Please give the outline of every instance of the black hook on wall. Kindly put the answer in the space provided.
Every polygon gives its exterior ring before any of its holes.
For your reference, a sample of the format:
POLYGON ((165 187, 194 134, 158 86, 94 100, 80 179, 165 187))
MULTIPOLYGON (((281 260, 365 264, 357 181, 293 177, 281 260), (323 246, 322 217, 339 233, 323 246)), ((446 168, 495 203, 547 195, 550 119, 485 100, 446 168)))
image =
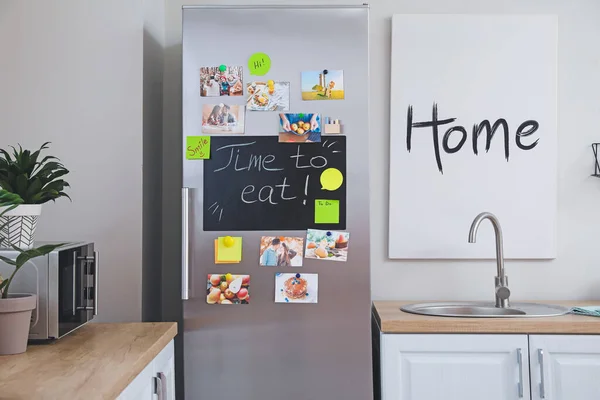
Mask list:
POLYGON ((600 163, 598 157, 598 147, 600 143, 594 143, 592 144, 592 148, 594 155, 594 163, 595 161, 594 170, 594 174, 592 174, 592 176, 600 178, 600 163))

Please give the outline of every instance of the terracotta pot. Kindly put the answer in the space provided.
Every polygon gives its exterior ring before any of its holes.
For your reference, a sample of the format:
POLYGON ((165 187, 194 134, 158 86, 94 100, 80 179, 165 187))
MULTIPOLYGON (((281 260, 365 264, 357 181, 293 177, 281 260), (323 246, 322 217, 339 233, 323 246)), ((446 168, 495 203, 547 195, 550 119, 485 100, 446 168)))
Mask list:
POLYGON ((31 319, 32 310, 36 308, 37 298, 35 294, 9 294, 8 299, 0 298, 0 355, 20 354, 26 351, 31 319))
MULTIPOLYGON (((23 250, 32 248, 34 243, 37 222, 42 210, 42 204, 22 204, 0 216, 0 227, 6 224, 5 228, 0 231, 0 238, 5 239, 0 241, 0 248, 5 248, 12 249, 11 244, 18 247, 23 250)), ((0 214, 9 207, 0 207, 0 214)))

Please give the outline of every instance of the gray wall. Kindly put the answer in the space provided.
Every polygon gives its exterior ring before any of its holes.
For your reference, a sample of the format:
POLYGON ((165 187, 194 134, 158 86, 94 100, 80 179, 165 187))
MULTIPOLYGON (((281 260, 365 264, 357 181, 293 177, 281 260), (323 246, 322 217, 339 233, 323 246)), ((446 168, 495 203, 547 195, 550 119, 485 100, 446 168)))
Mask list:
POLYGON ((36 148, 46 141, 52 141, 50 153, 59 157, 71 172, 68 176, 73 202, 63 199, 45 205, 38 227, 39 240, 72 240, 85 239, 95 241, 101 254, 101 265, 98 321, 136 321, 141 319, 142 208, 142 57, 143 17, 141 0, 68 1, 2 0, 0 4, 0 148, 19 143, 28 148, 36 148))
MULTIPOLYGON (((514 299, 565 299, 600 298, 600 270, 595 245, 600 223, 600 180, 588 177, 593 167, 590 143, 599 139, 599 130, 594 121, 600 110, 598 96, 600 92, 600 22, 600 2, 593 0, 562 1, 558 0, 419 0, 372 0, 371 5, 370 46, 371 106, 369 139, 371 207, 371 275, 372 295, 374 299, 492 299, 494 264, 490 261, 463 262, 459 261, 394 261, 387 259, 388 205, 390 41, 391 15, 395 13, 551 13, 559 16, 559 67, 558 241, 558 258, 553 261, 509 261, 506 266, 514 299)), ((163 268, 173 269, 180 265, 179 235, 181 168, 180 162, 172 157, 181 153, 181 6, 196 4, 247 4, 247 1, 191 1, 171 0, 166 3, 166 38, 164 136, 163 154, 170 156, 164 163, 163 268)), ((171 289, 169 304, 176 304, 178 278, 169 278, 171 289)), ((297 0, 295 4, 348 4, 348 1, 309 2, 297 0)), ((285 4, 290 2, 261 0, 256 4, 285 4)), ((465 241, 470 221, 465 221, 465 241)))
POLYGON ((162 317, 161 303, 162 251, 162 163, 163 83, 165 17, 164 8, 164 0, 144 0, 143 72, 143 223, 142 290, 142 317, 144 321, 160 321, 162 317))

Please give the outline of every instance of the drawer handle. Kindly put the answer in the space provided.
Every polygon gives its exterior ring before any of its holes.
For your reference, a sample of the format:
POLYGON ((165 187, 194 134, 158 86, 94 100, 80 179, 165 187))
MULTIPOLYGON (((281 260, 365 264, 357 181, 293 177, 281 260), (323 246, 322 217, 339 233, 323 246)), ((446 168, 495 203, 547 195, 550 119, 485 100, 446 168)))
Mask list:
POLYGON ((538 359, 540 366, 540 383, 539 388, 540 394, 540 398, 545 399, 546 397, 545 388, 544 367, 544 354, 542 349, 538 349, 538 359))
POLYGON ((157 396, 158 400, 165 400, 166 398, 166 378, 164 374, 165 373, 160 372, 154 377, 155 385, 155 391, 154 391, 157 396))
POLYGON ((78 258, 77 259, 77 254, 74 250, 72 256, 73 256, 72 275, 72 315, 75 316, 77 312, 76 297, 77 288, 76 283, 76 273, 78 258))
POLYGON ((518 347, 517 352, 517 359, 519 371, 518 372, 519 376, 518 389, 518 394, 519 398, 523 398, 523 375, 522 354, 522 349, 518 347))

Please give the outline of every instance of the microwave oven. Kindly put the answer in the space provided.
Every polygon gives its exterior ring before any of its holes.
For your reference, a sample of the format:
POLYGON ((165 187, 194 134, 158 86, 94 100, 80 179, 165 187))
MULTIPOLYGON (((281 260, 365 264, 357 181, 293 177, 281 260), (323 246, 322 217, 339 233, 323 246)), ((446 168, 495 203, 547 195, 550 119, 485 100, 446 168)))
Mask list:
MULTIPOLYGON (((98 314, 98 284, 99 256, 92 242, 72 242, 58 248, 46 255, 29 260, 15 276, 10 286, 10 293, 28 293, 37 294, 37 307, 32 313, 29 340, 33 341, 58 339, 77 329, 93 319, 98 314)), ((14 267, 0 261, 0 274, 6 279, 12 272, 14 267)), ((11 259, 15 258, 18 254, 16 250, 2 249, 0 254, 11 259)), ((49 243, 34 243, 36 247, 49 243)))

